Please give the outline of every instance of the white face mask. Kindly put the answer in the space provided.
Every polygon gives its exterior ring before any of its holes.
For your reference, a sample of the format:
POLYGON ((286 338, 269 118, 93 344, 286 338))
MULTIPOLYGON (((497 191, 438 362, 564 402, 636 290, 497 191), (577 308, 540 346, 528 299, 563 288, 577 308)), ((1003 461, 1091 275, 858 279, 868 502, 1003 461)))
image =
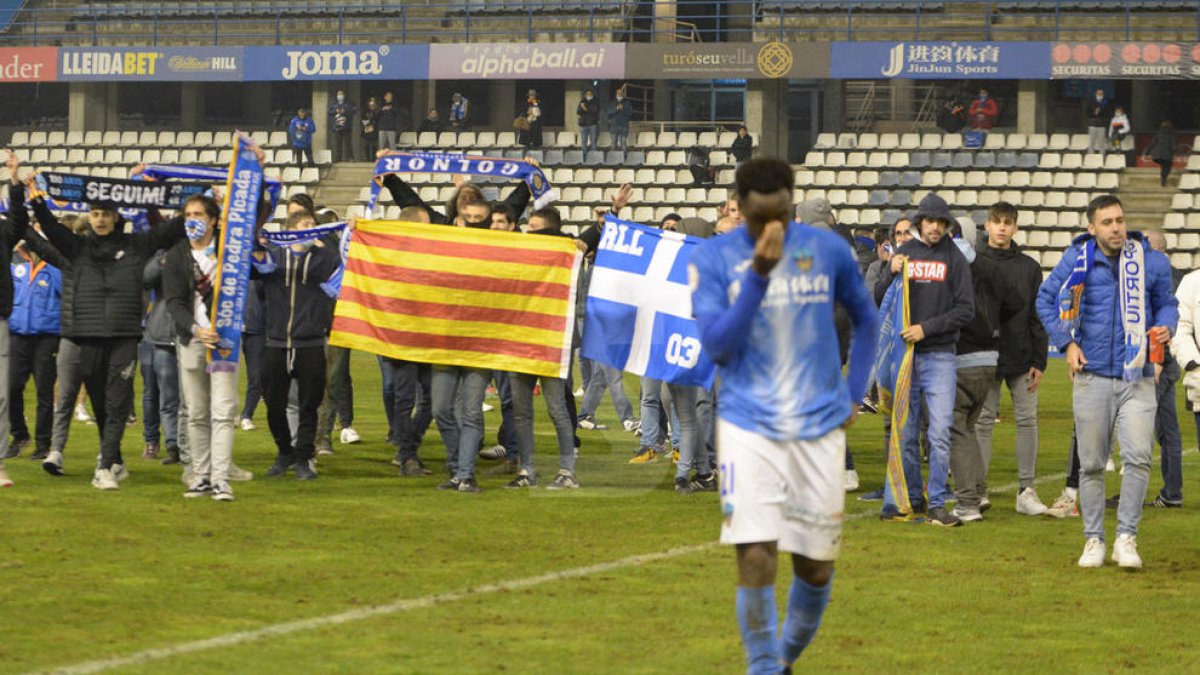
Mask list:
POLYGON ((593 100, 593 96, 591 94, 587 94, 585 98, 588 102, 589 101, 593 100))
POLYGON ((1104 98, 1102 94, 1098 94, 1096 97, 1096 101, 1099 102, 1103 101, 1103 97, 1104 98))
POLYGON ((345 97, 344 96, 339 94, 338 96, 337 94, 337 101, 340 103, 344 102, 345 97))

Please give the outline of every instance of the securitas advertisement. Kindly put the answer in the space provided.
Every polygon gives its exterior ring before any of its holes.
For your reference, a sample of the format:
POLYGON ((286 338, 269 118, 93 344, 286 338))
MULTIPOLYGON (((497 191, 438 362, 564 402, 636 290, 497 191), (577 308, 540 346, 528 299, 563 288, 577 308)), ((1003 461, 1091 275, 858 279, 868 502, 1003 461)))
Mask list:
POLYGON ((199 47, 159 48, 143 47, 139 48, 61 48, 59 58, 59 79, 66 81, 242 81, 243 51, 242 47, 199 47))
POLYGON ((36 82, 53 81, 57 79, 57 65, 58 47, 34 47, 32 48, 0 48, 0 82, 36 82))
POLYGON ((423 45, 388 45, 354 46, 334 46, 245 47, 246 65, 244 81, 349 80, 377 79, 392 80, 406 80, 425 79, 428 74, 429 61, 428 48, 423 45))
POLYGON ((1048 79, 1050 71, 1050 43, 1040 42, 952 42, 835 42, 832 46, 830 77, 837 78, 878 79, 883 78, 928 79, 1048 79))
POLYGON ((539 43, 535 44, 468 44, 454 45, 432 44, 429 48, 429 79, 619 79, 625 76, 625 45, 620 43, 539 43))
POLYGON ((1051 78, 1063 79, 1200 79, 1200 45, 1171 43, 1135 42, 1090 42, 1086 43, 1058 43, 1053 46, 1051 78))

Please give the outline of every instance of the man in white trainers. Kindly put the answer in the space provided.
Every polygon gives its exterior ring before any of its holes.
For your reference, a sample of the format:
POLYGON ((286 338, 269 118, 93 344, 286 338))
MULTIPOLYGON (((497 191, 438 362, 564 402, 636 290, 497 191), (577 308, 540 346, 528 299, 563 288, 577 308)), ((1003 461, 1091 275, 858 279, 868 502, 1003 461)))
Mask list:
POLYGON ((983 498, 986 504, 986 479, 992 453, 992 435, 1003 385, 1009 389, 1016 428, 1016 450, 1019 490, 1016 500, 1016 513, 1024 515, 1042 515, 1048 510, 1038 496, 1034 486, 1039 438, 1037 410, 1039 384, 1047 365, 1048 338, 1033 306, 1042 280, 1040 264, 1022 251, 1012 239, 1017 231, 1018 210, 1009 202, 998 202, 990 207, 986 226, 987 242, 979 248, 979 255, 992 261, 999 267, 1019 301, 1022 310, 1001 324, 999 338, 999 356, 995 377, 975 427, 975 432, 983 463, 983 498))
POLYGON ((1136 538, 1148 484, 1156 403, 1153 360, 1159 359, 1178 322, 1177 300, 1172 293, 1170 263, 1165 255, 1150 248, 1138 232, 1127 232, 1121 201, 1111 194, 1093 198, 1087 209, 1088 233, 1077 238, 1039 290, 1037 311, 1053 343, 1064 353, 1073 385, 1073 404, 1080 464, 1080 501, 1086 546, 1077 564, 1082 567, 1102 567, 1104 560, 1105 465, 1110 455, 1114 434, 1119 442, 1124 469, 1112 557, 1122 568, 1139 569, 1143 564, 1137 550, 1136 538))

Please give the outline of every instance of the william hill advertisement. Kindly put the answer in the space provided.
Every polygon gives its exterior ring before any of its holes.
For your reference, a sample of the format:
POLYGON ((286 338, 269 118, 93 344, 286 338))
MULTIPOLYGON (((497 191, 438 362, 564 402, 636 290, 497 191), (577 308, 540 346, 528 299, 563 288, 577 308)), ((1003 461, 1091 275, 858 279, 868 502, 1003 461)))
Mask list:
POLYGON ((829 77, 830 51, 828 43, 798 43, 768 42, 764 43, 739 43, 629 44, 626 48, 626 77, 630 79, 808 79, 829 77))
POLYGON ((243 49, 239 47, 190 47, 168 48, 139 47, 135 48, 61 48, 59 54, 59 79, 63 81, 241 81, 243 73, 243 49))

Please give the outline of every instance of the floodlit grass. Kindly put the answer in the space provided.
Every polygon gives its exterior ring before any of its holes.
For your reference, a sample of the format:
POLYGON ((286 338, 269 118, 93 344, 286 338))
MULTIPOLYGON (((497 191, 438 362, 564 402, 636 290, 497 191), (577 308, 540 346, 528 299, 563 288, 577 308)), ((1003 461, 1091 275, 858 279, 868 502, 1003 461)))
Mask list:
MULTIPOLYGON (((321 479, 305 484, 290 478, 235 484, 236 503, 183 499, 178 469, 140 460, 140 426, 129 428, 124 448, 133 477, 116 493, 100 493, 88 485, 96 444, 95 428, 75 424, 64 478, 52 479, 23 457, 6 463, 17 487, 0 492, 0 672, 51 669, 270 626, 714 542, 720 521, 716 494, 674 495, 669 464, 628 466, 636 440, 622 431, 587 432, 577 471, 584 489, 568 493, 501 490, 507 479, 482 475, 493 463, 480 461, 482 495, 435 492, 441 473, 422 479, 400 478, 390 464, 373 357, 355 354, 356 426, 366 440, 321 460, 321 479)), ((1016 475, 1011 408, 1005 404, 991 474, 993 508, 984 522, 952 530, 877 521, 877 506, 849 497, 842 559, 826 623, 801 664, 806 672, 844 671, 1005 672, 1199 671, 1193 628, 1200 617, 1200 524, 1197 453, 1184 455, 1186 508, 1167 512, 1147 509, 1138 543, 1147 567, 1140 573, 1075 568, 1083 542, 1080 521, 1018 516, 1013 510, 1016 475)), ((733 612, 732 552, 711 544, 666 559, 513 589, 474 594, 376 617, 120 667, 119 672, 227 673, 641 672, 737 672, 745 667, 733 612)), ((1070 433, 1069 386, 1057 361, 1043 384, 1039 493, 1048 504, 1060 491, 1070 433)), ((866 491, 882 480, 881 421, 865 415, 850 433, 866 491)), ((257 431, 237 433, 236 462, 261 475, 274 455, 260 407, 257 431)), ((556 467, 552 428, 540 418, 538 435, 541 482, 548 483, 556 467)), ((420 454, 439 470, 443 454, 435 429, 420 454)), ((1184 413, 1185 448, 1195 448, 1195 427, 1184 413)), ((598 416, 611 424, 616 418, 606 401, 598 416)), ((499 410, 487 415, 491 442, 499 410)), ((1162 485, 1155 465, 1150 496, 1162 485)), ((783 605, 789 578, 777 585, 783 605)))

